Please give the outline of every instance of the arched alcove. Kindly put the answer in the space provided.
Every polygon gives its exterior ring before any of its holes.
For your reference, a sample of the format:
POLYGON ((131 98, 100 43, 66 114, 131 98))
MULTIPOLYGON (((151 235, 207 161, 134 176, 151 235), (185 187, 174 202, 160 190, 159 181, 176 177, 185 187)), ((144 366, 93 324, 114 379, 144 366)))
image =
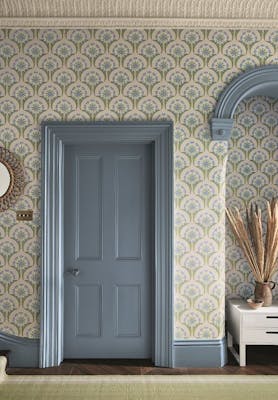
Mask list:
MULTIPOLYGON (((278 196, 278 99, 266 96, 252 96, 241 101, 236 108, 234 115, 234 124, 229 142, 226 165, 225 178, 225 207, 238 208, 245 216, 245 207, 254 201, 262 211, 264 221, 266 221, 266 201, 278 196)), ((247 298, 253 296, 254 291, 255 279, 247 261, 236 240, 228 221, 226 221, 225 236, 225 286, 226 298, 247 298)), ((278 296, 278 292, 275 287, 273 291, 274 298, 278 296)), ((274 280, 277 281, 277 276, 273 276, 274 280)))
MULTIPOLYGON (((278 65, 268 65, 270 66, 259 67, 241 74, 226 87, 219 98, 212 120, 212 140, 229 140, 229 153, 226 166, 226 206, 235 206, 242 210, 252 199, 261 206, 264 215, 265 201, 278 194, 277 181, 277 141, 273 138, 277 138, 278 114, 278 65), (252 105, 260 103, 266 106, 264 114, 259 116, 259 110, 255 122, 251 128, 247 126, 239 119, 256 117, 256 111, 252 105), (266 117, 270 109, 275 115, 275 127, 267 126, 266 117), (257 129, 256 124, 265 130, 263 138, 252 134, 257 129), (249 197, 239 193, 230 187, 237 184, 239 192, 249 191, 249 197), (262 158, 262 151, 266 154, 266 159, 256 160, 255 153, 261 153, 262 158), (256 179, 264 179, 265 183, 258 182, 253 185, 256 189, 252 194, 250 190, 256 179), (240 159, 241 153, 245 153, 244 159, 240 159), (267 164, 273 167, 267 172, 267 164), (269 142, 268 147, 264 149, 267 140, 269 142), (270 190, 263 192, 266 187, 270 190), (271 194, 271 185, 273 190, 271 194)), ((225 259, 226 281, 226 297, 248 297, 253 294, 253 277, 247 262, 238 247, 228 225, 226 235, 226 255, 225 259)))
POLYGON ((212 133, 212 140, 229 140, 232 127, 234 122, 233 117, 238 104, 243 100, 252 97, 261 95, 275 98, 278 99, 278 65, 269 65, 267 66, 259 67, 241 74, 229 84, 220 96, 215 109, 214 115, 211 121, 212 133))

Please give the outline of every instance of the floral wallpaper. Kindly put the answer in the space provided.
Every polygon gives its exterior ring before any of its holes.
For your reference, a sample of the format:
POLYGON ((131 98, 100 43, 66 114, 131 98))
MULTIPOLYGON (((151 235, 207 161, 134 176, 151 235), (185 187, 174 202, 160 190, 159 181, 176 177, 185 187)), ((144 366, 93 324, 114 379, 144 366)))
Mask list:
MULTIPOLYGON (((35 338, 39 336, 40 229, 40 148, 41 144, 40 123, 47 120, 154 120, 165 119, 174 121, 175 183, 174 191, 175 207, 175 339, 204 339, 223 338, 224 332, 225 270, 225 169, 228 151, 226 142, 211 142, 209 121, 220 92, 238 73, 259 65, 277 63, 278 31, 238 30, 125 29, 69 30, 65 29, 19 30, 0 30, 0 145, 16 153, 24 165, 27 182, 23 194, 13 208, 0 214, 0 331, 20 336, 35 338), (15 209, 34 209, 34 220, 30 222, 17 222, 15 216, 15 209)), ((241 155, 246 158, 248 152, 242 143, 241 155)), ((250 143, 256 146, 261 139, 250 138, 250 143)), ((239 278, 249 279, 247 275, 238 274, 239 278)), ((241 140, 244 144, 244 132, 240 131, 241 140)), ((274 164, 273 175, 277 172, 274 164)))
MULTIPOLYGON (((244 213, 245 207, 252 201, 256 202, 261 208, 263 212, 263 220, 266 221, 266 206, 265 201, 278 196, 278 100, 260 96, 247 99, 239 104, 235 117, 235 124, 229 145, 228 159, 226 173, 226 204, 230 207, 236 207, 244 213)), ((254 294, 254 279, 247 262, 235 240, 230 228, 227 223, 226 242, 226 293, 228 297, 239 297, 248 298, 254 294)), ((278 293, 277 288, 272 291, 276 298, 278 293)), ((277 282, 278 274, 273 279, 277 282)))

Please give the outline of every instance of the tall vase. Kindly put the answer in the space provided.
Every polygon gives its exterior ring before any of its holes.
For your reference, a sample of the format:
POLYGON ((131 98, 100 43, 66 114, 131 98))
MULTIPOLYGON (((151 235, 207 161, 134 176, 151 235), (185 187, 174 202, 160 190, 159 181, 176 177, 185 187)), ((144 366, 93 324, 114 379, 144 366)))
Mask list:
POLYGON ((272 290, 276 285, 276 283, 272 281, 262 283, 256 281, 255 286, 255 290, 254 294, 255 296, 255 300, 263 301, 264 302, 263 306, 270 306, 272 303, 272 290))

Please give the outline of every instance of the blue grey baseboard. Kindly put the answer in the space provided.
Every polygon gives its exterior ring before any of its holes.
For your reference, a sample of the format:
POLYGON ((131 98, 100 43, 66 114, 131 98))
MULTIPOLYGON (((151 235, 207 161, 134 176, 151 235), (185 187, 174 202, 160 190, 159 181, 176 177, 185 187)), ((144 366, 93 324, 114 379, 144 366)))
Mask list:
POLYGON ((6 333, 0 332, 0 350, 10 350, 9 357, 9 367, 39 367, 39 339, 31 339, 14 336, 6 333))
POLYGON ((201 368, 220 367, 224 366, 227 362, 227 351, 226 338, 218 340, 189 340, 175 341, 173 347, 173 367, 188 367, 201 368))
MULTIPOLYGON (((227 361, 227 355, 226 338, 218 340, 189 340, 175 341, 173 347, 173 367, 195 367, 200 368, 217 367, 221 367, 225 365, 227 361)), ((10 350, 9 359, 9 367, 30 367, 37 368, 39 365, 39 339, 31 339, 19 337, 0 332, 0 350, 10 350)))

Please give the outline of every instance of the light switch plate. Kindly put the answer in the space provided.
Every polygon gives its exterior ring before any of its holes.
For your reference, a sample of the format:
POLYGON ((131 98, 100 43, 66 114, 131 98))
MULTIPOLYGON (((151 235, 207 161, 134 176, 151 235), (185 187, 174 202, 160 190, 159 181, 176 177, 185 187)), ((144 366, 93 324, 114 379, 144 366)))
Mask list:
POLYGON ((24 211, 20 210, 22 211, 16 211, 16 219, 19 221, 29 221, 33 220, 33 210, 22 210, 24 211))

